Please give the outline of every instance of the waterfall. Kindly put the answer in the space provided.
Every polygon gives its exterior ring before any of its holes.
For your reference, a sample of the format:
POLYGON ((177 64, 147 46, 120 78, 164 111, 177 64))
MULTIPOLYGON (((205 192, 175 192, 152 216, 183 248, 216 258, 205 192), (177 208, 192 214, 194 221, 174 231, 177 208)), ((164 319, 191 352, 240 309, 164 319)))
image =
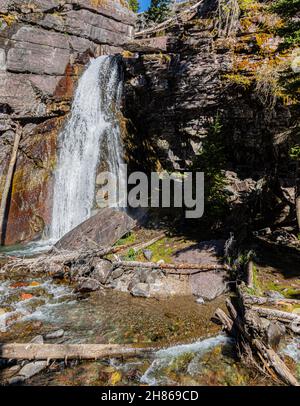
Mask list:
POLYGON ((79 81, 72 106, 71 114, 66 126, 59 136, 59 148, 57 168, 55 172, 54 182, 52 223, 50 229, 50 240, 57 240, 91 216, 94 203, 96 175, 97 168, 103 157, 103 151, 106 145, 108 165, 110 172, 117 174, 122 162, 122 147, 119 123, 117 119, 117 112, 119 108, 122 92, 122 80, 118 58, 114 56, 102 56, 96 59, 92 59, 89 65, 79 81))

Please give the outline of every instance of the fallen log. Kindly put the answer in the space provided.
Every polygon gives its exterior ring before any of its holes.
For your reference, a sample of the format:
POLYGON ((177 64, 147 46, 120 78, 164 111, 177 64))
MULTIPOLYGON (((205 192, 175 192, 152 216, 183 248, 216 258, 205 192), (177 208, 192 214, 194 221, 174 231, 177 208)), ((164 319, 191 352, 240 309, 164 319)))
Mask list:
POLYGON ((267 297, 260 297, 252 295, 244 295, 244 303, 247 305, 261 305, 268 304, 280 306, 281 305, 293 304, 298 305, 300 306, 300 300, 294 299, 289 299, 285 298, 279 299, 274 299, 267 297))
POLYGON ((250 308, 254 311, 258 313, 257 314, 263 317, 270 318, 270 319, 282 321, 287 323, 294 322, 298 322, 300 325, 300 315, 282 311, 274 309, 265 308, 263 307, 253 306, 250 308))
POLYGON ((247 275, 247 284, 248 288, 253 289, 254 287, 254 276, 253 269, 254 265, 252 260, 250 260, 247 265, 246 267, 247 275))
POLYGON ((113 263, 113 267, 116 268, 120 267, 127 268, 144 268, 159 269, 163 270, 167 273, 172 274, 190 275, 201 272, 204 272, 222 270, 230 270, 229 266, 221 264, 199 264, 179 263, 177 264, 163 263, 141 262, 133 261, 117 261, 113 263))
POLYGON ((0 344, 0 357, 4 359, 23 360, 54 360, 73 359, 92 360, 111 357, 127 357, 136 356, 154 351, 154 348, 134 348, 128 345, 107 344, 0 344))
POLYGON ((137 253, 137 252, 147 248, 159 241, 166 237, 166 235, 167 234, 163 233, 158 236, 144 243, 139 244, 133 247, 134 252, 137 253))
POLYGON ((136 253, 150 246, 164 238, 166 235, 164 232, 156 237, 144 243, 140 243, 140 244, 133 243, 125 245, 120 245, 112 248, 110 253, 118 253, 124 251, 128 249, 131 249, 136 253))
POLYGON ((271 348, 265 346, 259 339, 254 339, 252 342, 256 348, 263 356, 269 363, 270 365, 285 383, 292 386, 300 386, 299 381, 295 378, 286 365, 276 352, 271 348))
POLYGON ((226 313, 221 309, 217 309, 215 313, 215 318, 217 318, 224 327, 227 332, 230 333, 231 333, 234 323, 232 319, 226 315, 226 313))
POLYGON ((168 19, 161 23, 156 25, 155 26, 145 30, 135 33, 135 38, 142 37, 140 36, 152 34, 158 31, 160 31, 167 28, 174 23, 175 23, 180 19, 184 18, 185 14, 187 14, 198 8, 204 0, 200 0, 200 1, 186 9, 177 15, 168 19))

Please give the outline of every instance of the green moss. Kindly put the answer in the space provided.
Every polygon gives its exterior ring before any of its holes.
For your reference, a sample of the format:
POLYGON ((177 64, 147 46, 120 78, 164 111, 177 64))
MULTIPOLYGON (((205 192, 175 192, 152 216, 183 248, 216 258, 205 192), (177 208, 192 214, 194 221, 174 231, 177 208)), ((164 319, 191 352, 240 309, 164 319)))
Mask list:
POLYGON ((129 245, 135 243, 136 239, 136 235, 132 232, 131 232, 127 234, 116 243, 115 246, 129 245))
POLYGON ((194 353, 185 353, 175 358, 168 367, 167 369, 167 373, 174 372, 178 373, 182 373, 186 372, 187 368, 189 364, 193 359, 195 355, 194 353))
POLYGON ((167 238, 165 238, 155 243, 148 248, 150 250, 153 252, 153 261, 156 262, 160 260, 164 260, 166 262, 171 262, 171 258, 174 249, 171 240, 167 238))
POLYGON ((129 261, 136 261, 136 258, 137 254, 133 248, 132 248, 128 250, 126 255, 124 256, 124 260, 129 261))

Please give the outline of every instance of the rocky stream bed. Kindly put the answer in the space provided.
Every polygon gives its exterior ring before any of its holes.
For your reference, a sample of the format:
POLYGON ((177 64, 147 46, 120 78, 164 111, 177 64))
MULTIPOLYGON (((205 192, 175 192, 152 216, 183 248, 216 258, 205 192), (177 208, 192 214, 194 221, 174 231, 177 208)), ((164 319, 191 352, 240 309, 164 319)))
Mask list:
MULTIPOLYGON (((217 308, 226 309, 225 300, 233 294, 228 291, 218 296, 213 301, 201 300, 195 295, 173 295, 149 297, 134 297, 132 293, 120 291, 111 287, 94 292, 79 292, 75 283, 66 280, 56 279, 40 274, 33 275, 23 270, 11 269, 10 273, 2 271, 0 278, 0 329, 1 343, 87 344, 130 344, 135 347, 155 347, 151 354, 127 358, 111 358, 91 362, 76 360, 31 362, 27 361, 1 361, 1 383, 13 385, 131 385, 273 385, 274 381, 240 362, 234 340, 222 332, 222 327, 214 322, 214 316, 217 308)), ((294 291, 284 291, 285 280, 282 276, 283 263, 276 269, 263 263, 257 265, 256 280, 262 290, 279 294, 294 295, 299 285, 297 277, 293 280, 294 291)), ((186 256, 195 244, 189 241, 178 238, 165 237, 163 241, 156 242, 148 249, 156 261, 160 258, 173 257, 175 252, 183 251, 186 256)), ((294 372, 299 377, 300 347, 299 339, 290 337, 281 342, 280 353, 294 372)), ((137 244, 141 238, 145 238, 145 229, 123 239, 119 244, 132 244, 133 239, 137 244)), ((198 258, 200 251, 207 261, 206 246, 212 246, 206 243, 198 245, 198 258)))

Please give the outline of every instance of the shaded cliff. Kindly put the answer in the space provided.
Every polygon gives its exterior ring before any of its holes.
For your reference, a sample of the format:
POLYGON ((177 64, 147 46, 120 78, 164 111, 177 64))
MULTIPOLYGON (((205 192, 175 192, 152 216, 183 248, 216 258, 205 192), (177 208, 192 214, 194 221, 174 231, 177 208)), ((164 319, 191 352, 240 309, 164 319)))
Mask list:
POLYGON ((5 241, 7 245, 38 238, 50 221, 52 201, 52 176, 56 161, 57 135, 64 122, 65 116, 69 112, 74 90, 79 76, 91 57, 121 52, 123 44, 132 37, 135 18, 132 12, 117 0, 95 1, 80 1, 34 0, 30 2, 15 0, 0 0, 0 158, 1 190, 4 185, 14 133, 15 121, 21 122, 23 129, 23 134, 11 192, 5 241))
POLYGON ((289 151, 295 140, 290 134, 299 117, 299 108, 290 95, 283 92, 277 79, 281 71, 289 68, 295 55, 282 51, 280 47, 282 40, 275 32, 281 23, 280 18, 269 10, 269 2, 264 1, 242 2, 232 2, 238 9, 223 8, 220 19, 219 9, 223 1, 203 1, 198 8, 159 30, 138 33, 137 37, 141 43, 158 48, 156 53, 140 53, 138 57, 134 55, 126 61, 127 67, 125 115, 128 119, 128 145, 129 157, 132 167, 156 170, 181 171, 195 168, 195 161, 206 173, 207 169, 201 165, 201 154, 211 128, 217 119, 221 128, 220 133, 225 160, 222 170, 226 183, 225 192, 232 211, 226 212, 228 229, 239 228, 253 222, 252 228, 263 227, 270 224, 286 225, 295 222, 294 197, 295 165, 290 158, 289 151))

